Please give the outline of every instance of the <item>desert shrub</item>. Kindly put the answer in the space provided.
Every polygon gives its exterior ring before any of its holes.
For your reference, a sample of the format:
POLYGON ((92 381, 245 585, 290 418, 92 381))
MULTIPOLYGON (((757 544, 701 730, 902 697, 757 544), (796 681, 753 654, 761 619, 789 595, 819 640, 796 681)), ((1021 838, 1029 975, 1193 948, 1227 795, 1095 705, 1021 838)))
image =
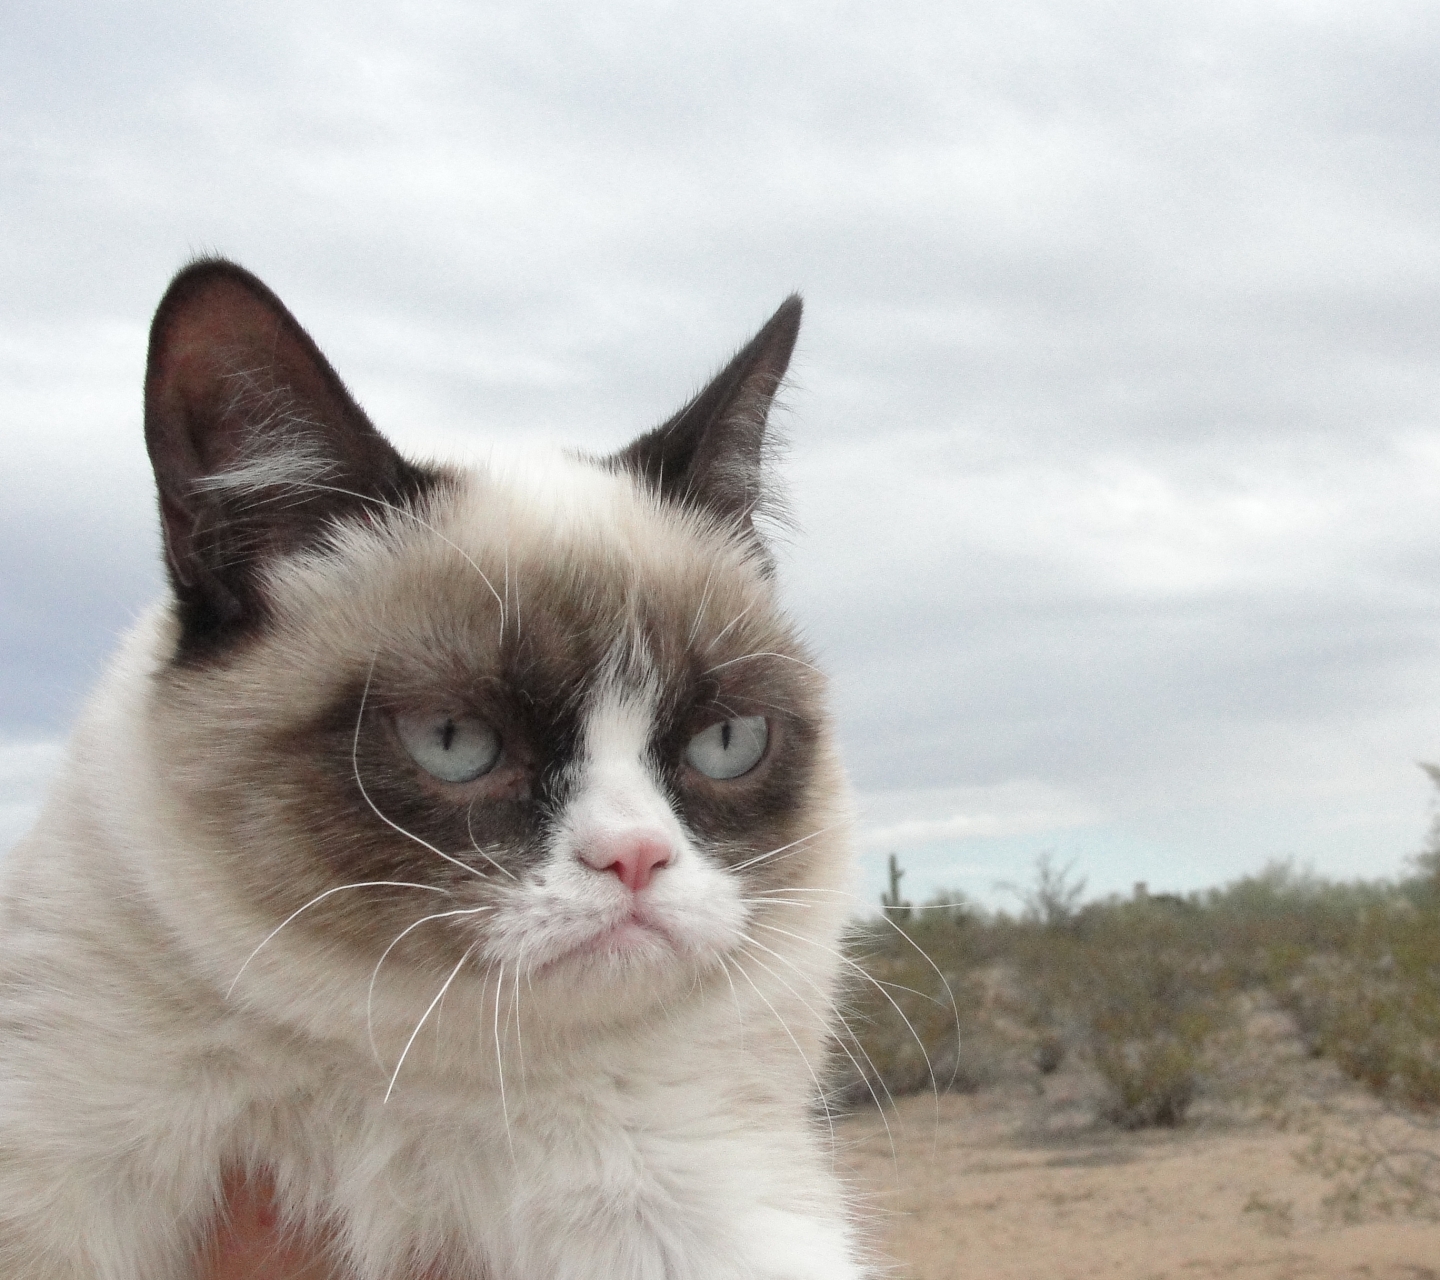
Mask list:
POLYGON ((1203 904, 1212 946, 1234 988, 1265 988, 1289 1011, 1311 1052, 1331 1059, 1347 1073, 1389 1099, 1412 1106, 1440 1105, 1440 892, 1435 891, 1435 870, 1423 856, 1416 861, 1421 874, 1406 883, 1333 883, 1276 863, 1261 874, 1204 895, 1203 904))
MULTIPOLYGON (((1264 981, 1281 1005, 1290 1011, 1312 1052, 1332 1059, 1342 1070, 1388 1101, 1416 1110, 1440 1110, 1440 821, 1436 819, 1425 851, 1414 859, 1415 874, 1398 884, 1384 883, 1337 885, 1272 869, 1262 895, 1249 885, 1249 902, 1268 896, 1270 926, 1257 941, 1264 953, 1264 981)), ((1239 899, 1235 887, 1213 897, 1233 913, 1239 899)), ((1440 770, 1425 766, 1433 779, 1440 781, 1440 770)))
POLYGON ((1101 1116, 1126 1129, 1156 1126, 1177 1126, 1183 1123, 1197 1092, 1200 1044, 1189 1037, 1147 1030, 1140 1036, 1115 1035, 1103 1030, 1096 1033, 1093 1051, 1095 1063, 1109 1090, 1100 1107, 1101 1116))
POLYGON ((1440 1109, 1440 911, 1418 911, 1407 902, 1368 915, 1347 947, 1337 953, 1311 957, 1286 989, 1285 1000, 1316 1050, 1332 1059, 1340 1068, 1384 1098, 1410 1108, 1426 1111, 1440 1109))
POLYGON ((1194 898, 1203 918, 1207 945, 1225 967, 1231 985, 1242 988, 1266 987, 1279 993, 1314 956, 1341 953, 1352 945, 1362 919, 1394 897, 1393 888, 1382 884, 1336 884, 1297 869, 1289 862, 1276 862, 1257 875, 1246 877, 1194 898))
POLYGON ((1187 900, 1139 898, 1087 913, 1071 980, 1073 1005, 1084 1032, 1086 1047, 1105 1088, 1099 1108, 1104 1118, 1128 1128, 1182 1123, 1201 1086, 1207 1043, 1228 1017, 1231 995, 1225 972, 1207 946, 1202 913, 1187 900))

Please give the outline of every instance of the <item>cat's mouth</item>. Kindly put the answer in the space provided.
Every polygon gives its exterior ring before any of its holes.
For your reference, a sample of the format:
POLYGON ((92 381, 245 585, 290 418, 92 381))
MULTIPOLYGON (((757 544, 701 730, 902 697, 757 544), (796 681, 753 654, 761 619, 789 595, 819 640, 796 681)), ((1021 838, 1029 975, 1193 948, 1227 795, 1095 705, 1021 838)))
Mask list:
POLYGON ((574 943, 541 966, 542 970, 552 970, 570 963, 596 959, 627 962, 673 959, 680 947, 667 928, 638 907, 633 907, 628 913, 574 943))
POLYGON ((667 930, 638 909, 633 909, 628 915, 595 935, 578 949, 583 953, 625 956, 654 951, 658 946, 673 952, 675 944, 667 930))

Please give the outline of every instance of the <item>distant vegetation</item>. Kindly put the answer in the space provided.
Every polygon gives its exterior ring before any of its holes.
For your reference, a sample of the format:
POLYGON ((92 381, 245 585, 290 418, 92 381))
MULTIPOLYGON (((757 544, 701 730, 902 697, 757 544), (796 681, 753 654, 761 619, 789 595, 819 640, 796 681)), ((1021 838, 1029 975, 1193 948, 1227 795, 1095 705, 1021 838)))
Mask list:
POLYGON ((844 1007, 851 1034, 841 1037, 834 1098, 853 1106, 921 1090, 972 1090, 1019 1073, 1040 1084, 1070 1058, 1094 1070, 1099 1116, 1125 1128, 1180 1125, 1207 1083, 1218 1045, 1232 1041, 1244 1011, 1262 1004, 1290 1015, 1311 1054, 1322 1056, 1396 1108, 1425 1115, 1440 1113, 1440 826, 1439 821, 1409 878, 1396 882, 1336 884, 1280 864, 1219 889, 1186 895, 1150 894, 1139 884, 1131 897, 1083 902, 1083 881, 1043 856, 1014 913, 986 911, 957 893, 914 907, 899 896, 901 869, 893 857, 882 912, 855 930, 849 953, 870 978, 852 983, 844 1007))

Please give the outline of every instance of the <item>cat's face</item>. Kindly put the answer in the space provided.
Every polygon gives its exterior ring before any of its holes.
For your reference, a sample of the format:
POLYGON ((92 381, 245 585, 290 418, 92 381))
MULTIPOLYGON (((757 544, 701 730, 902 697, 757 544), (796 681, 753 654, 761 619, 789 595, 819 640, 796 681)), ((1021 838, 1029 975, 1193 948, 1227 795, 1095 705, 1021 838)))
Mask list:
POLYGON ((153 334, 146 418, 176 595, 175 656, 157 682, 154 732, 221 873, 257 916, 369 964, 452 966, 585 992, 598 1012, 655 998, 743 949, 775 911, 793 928, 794 889, 837 884, 843 859, 843 792, 823 706, 823 680, 777 604, 768 560, 751 518, 759 488, 765 414, 793 342, 799 307, 783 311, 684 412, 613 459, 534 455, 469 471, 413 467, 375 434, 298 326, 258 282, 223 263, 183 272, 160 309, 153 334))

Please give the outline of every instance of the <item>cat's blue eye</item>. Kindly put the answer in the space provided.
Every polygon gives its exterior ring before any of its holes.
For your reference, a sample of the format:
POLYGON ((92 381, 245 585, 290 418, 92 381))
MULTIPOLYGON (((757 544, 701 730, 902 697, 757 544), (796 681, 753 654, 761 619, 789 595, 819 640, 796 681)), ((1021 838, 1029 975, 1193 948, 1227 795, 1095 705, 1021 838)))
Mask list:
POLYGON ((696 734, 686 746, 685 760, 702 775, 715 780, 727 780, 739 777, 754 768, 764 754, 768 739, 768 724, 763 716, 734 717, 717 723, 696 734))
POLYGON ((471 781, 490 771, 500 756, 500 740, 494 729, 476 716, 441 712, 416 713, 395 716, 395 726, 401 742, 413 760, 428 773, 444 782, 459 783, 471 781))

